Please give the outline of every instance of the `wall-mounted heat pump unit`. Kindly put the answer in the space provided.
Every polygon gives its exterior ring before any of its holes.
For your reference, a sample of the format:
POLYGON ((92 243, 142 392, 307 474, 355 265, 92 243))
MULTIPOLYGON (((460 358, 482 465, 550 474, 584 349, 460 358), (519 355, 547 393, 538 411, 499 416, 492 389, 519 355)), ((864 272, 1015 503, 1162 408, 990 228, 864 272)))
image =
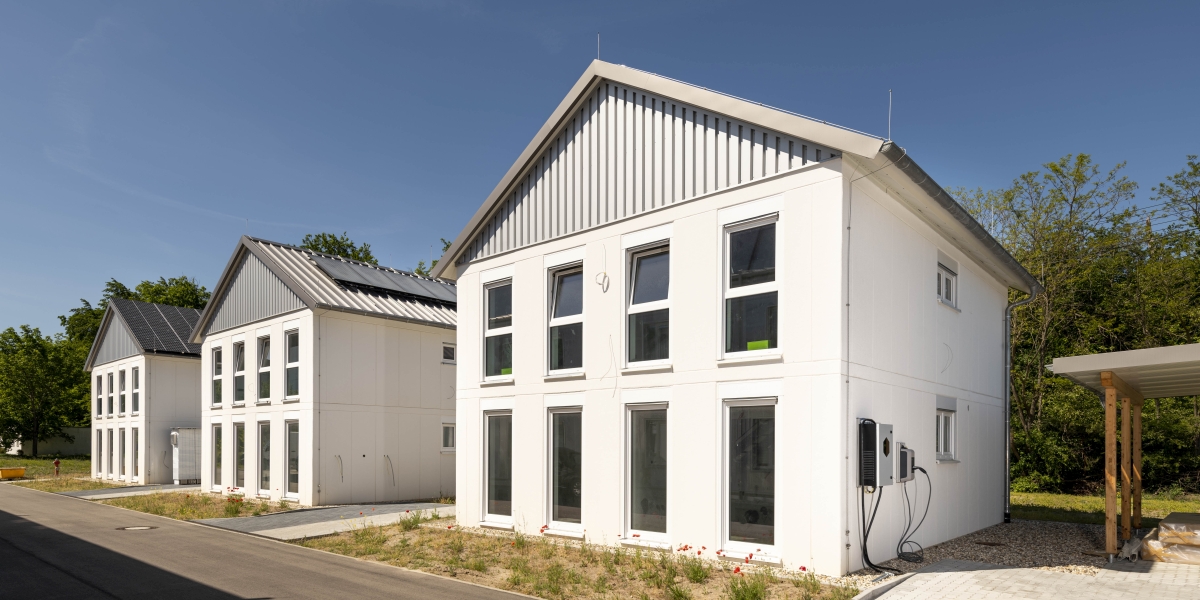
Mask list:
POLYGON ((916 462, 915 461, 915 450, 907 447, 901 442, 898 453, 899 465, 899 471, 896 481, 902 483, 913 480, 915 475, 916 462))
POLYGON ((893 484, 894 463, 894 453, 893 426, 877 423, 869 419, 861 419, 859 425, 859 485, 865 487, 876 487, 893 484))
POLYGON ((200 464, 201 442, 199 428, 172 428, 171 435, 173 478, 175 485, 200 483, 200 464))

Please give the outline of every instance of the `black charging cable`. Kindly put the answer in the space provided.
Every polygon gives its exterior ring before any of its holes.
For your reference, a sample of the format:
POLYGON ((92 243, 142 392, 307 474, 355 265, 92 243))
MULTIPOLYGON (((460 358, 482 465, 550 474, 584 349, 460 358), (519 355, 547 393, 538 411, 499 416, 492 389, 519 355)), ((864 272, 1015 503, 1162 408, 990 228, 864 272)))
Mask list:
POLYGON ((932 486, 931 479, 926 470, 919 466, 915 466, 914 470, 919 471, 924 475, 927 481, 928 489, 926 507, 921 519, 913 526, 918 497, 915 491, 911 502, 907 490, 907 481, 902 486, 904 494, 906 520, 904 532, 897 546, 896 551, 898 558, 907 562, 924 562, 923 546, 911 539, 923 523, 929 511, 932 495, 932 486))
MULTIPOLYGON (((901 575, 901 570, 876 565, 870 560, 867 545, 870 532, 881 501, 882 493, 882 487, 877 486, 872 489, 873 500, 868 520, 868 504, 866 500, 866 486, 860 486, 860 508, 862 515, 861 540, 860 549, 863 564, 877 573, 886 571, 901 575)), ((863 451, 863 442, 861 432, 859 438, 859 455, 861 458, 863 451)), ((872 419, 861 419, 860 423, 876 424, 872 419)), ((862 468, 861 461, 858 468, 862 468)))

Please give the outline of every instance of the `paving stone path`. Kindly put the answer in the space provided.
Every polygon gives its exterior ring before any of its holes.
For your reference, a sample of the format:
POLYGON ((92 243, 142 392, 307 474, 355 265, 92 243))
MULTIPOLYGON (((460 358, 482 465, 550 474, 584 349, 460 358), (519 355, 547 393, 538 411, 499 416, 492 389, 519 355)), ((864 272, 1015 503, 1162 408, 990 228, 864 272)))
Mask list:
POLYGON ((1137 563, 1117 562, 1106 567, 1096 576, 1071 574, 1024 568, 1014 568, 975 562, 955 560, 943 560, 919 571, 878 598, 889 600, 924 599, 928 600, 973 599, 1107 599, 1150 598, 1169 600, 1200 599, 1200 566, 1141 561, 1137 563))

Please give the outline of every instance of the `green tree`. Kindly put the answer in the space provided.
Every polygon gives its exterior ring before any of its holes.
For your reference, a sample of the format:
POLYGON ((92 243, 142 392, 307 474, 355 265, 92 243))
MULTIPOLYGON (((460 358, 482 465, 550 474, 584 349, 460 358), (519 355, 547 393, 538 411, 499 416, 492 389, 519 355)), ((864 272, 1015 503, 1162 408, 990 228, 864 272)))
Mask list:
POLYGON ((212 294, 203 286, 198 285, 194 280, 182 275, 168 279, 162 277, 156 282, 146 280, 137 285, 134 299, 151 303, 156 303, 188 308, 203 309, 207 304, 212 294))
MULTIPOLYGON (((431 263, 427 268, 425 261, 419 261, 417 266, 413 270, 414 273, 424 276, 429 277, 432 271, 437 265, 440 259, 432 259, 431 263)), ((442 244, 441 253, 443 255, 452 243, 444 238, 439 238, 442 244)))
POLYGON ((0 446, 8 447, 14 442, 25 440, 32 442, 32 455, 37 456, 38 443, 59 436, 72 440, 63 430, 67 427, 87 420, 88 408, 86 402, 81 406, 73 394, 83 372, 74 345, 69 343, 61 336, 54 338, 43 336, 38 329, 22 325, 19 331, 9 328, 0 333, 0 446))
POLYGON ((340 236, 329 233, 305 234, 300 246, 318 252, 329 254, 378 266, 378 261, 371 252, 370 245, 365 243, 357 245, 344 233, 340 236))

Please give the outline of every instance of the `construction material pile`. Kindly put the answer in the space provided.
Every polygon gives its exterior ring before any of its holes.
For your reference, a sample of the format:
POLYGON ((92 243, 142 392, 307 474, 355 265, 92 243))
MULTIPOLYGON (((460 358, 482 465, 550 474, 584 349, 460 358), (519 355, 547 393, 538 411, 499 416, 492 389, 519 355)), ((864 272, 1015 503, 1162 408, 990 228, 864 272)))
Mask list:
POLYGON ((1175 512, 1160 521, 1158 528, 1154 529, 1143 541, 1141 552, 1142 558, 1163 562, 1200 565, 1200 513, 1185 513, 1175 512))

